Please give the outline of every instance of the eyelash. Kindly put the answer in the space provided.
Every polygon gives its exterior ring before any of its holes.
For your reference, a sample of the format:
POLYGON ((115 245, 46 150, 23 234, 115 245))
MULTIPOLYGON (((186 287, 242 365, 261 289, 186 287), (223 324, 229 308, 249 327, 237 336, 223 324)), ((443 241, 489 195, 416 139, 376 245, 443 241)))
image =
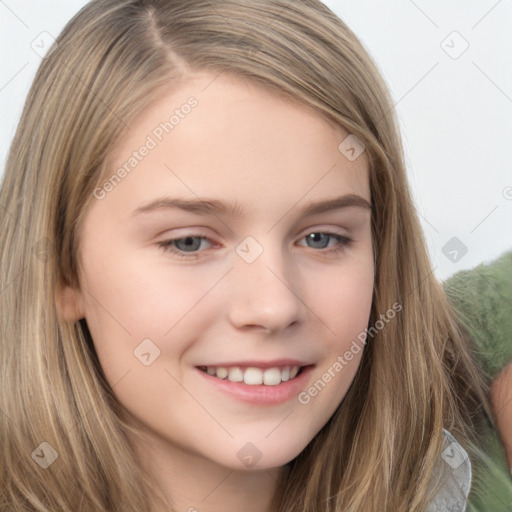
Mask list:
MULTIPOLYGON (((183 259, 196 259, 198 254, 202 251, 190 252, 182 251, 172 246, 174 242, 190 238, 197 238, 202 240, 206 240, 213 245, 216 245, 214 241, 208 237, 197 234, 191 234, 186 236, 162 241, 156 244, 166 252, 170 252, 183 259)), ((301 240, 311 234, 322 234, 338 240, 338 244, 331 248, 327 249, 320 249, 317 251, 327 255, 340 253, 343 249, 351 247, 353 240, 345 236, 330 232, 314 231, 303 236, 301 240)))

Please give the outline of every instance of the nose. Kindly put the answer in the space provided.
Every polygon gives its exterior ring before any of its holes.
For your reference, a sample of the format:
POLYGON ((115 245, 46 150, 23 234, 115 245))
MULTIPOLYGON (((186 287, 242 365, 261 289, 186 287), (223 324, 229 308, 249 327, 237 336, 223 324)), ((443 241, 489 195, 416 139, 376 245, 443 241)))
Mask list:
POLYGON ((237 256, 235 266, 230 276, 231 287, 229 295, 229 321, 237 328, 260 328, 272 332, 277 332, 305 321, 306 309, 301 293, 297 272, 292 263, 284 258, 282 252, 278 249, 266 247, 258 258, 250 264, 241 257, 237 256))

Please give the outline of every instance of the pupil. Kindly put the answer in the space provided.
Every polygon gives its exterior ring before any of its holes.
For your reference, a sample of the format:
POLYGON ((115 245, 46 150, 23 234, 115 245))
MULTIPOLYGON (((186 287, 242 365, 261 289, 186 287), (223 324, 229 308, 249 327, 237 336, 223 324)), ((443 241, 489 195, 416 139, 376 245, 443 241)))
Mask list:
MULTIPOLYGON (((324 242, 327 241, 327 237, 322 233, 312 233, 309 235, 309 239, 314 242, 316 243, 320 241, 322 237, 326 237, 325 238, 324 242)), ((320 246, 321 248, 325 248, 326 247, 326 243, 321 243, 320 246)))
POLYGON ((198 238, 190 236, 177 241, 175 242, 179 249, 180 244, 182 245, 181 249, 184 250, 189 249, 193 249, 191 250, 197 249, 201 242, 198 238))

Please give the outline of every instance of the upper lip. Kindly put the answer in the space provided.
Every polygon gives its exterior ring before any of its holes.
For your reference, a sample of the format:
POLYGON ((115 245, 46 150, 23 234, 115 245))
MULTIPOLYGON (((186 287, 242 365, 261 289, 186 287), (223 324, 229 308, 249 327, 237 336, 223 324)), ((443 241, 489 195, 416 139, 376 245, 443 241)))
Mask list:
POLYGON ((203 366, 216 367, 234 367, 238 366, 243 367, 271 368, 275 367, 288 366, 298 366, 302 367, 311 365, 312 363, 302 361, 294 359, 277 359, 270 361, 252 360, 234 361, 228 362, 210 363, 199 365, 199 367, 203 366))

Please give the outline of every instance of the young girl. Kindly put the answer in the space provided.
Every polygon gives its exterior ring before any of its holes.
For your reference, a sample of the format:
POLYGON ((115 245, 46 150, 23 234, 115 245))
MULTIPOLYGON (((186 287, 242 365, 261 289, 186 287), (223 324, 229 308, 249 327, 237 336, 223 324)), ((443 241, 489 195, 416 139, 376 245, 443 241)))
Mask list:
POLYGON ((36 76, 11 148, 1 191, 1 417, 0 510, 11 511, 307 511, 427 511, 465 510, 480 429, 488 413, 485 384, 431 267, 408 188, 399 135, 388 92, 368 54, 349 29, 321 1, 250 0, 94 0, 70 21, 49 51, 36 76))

